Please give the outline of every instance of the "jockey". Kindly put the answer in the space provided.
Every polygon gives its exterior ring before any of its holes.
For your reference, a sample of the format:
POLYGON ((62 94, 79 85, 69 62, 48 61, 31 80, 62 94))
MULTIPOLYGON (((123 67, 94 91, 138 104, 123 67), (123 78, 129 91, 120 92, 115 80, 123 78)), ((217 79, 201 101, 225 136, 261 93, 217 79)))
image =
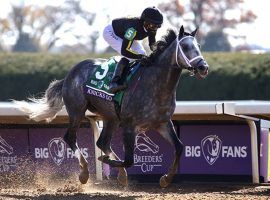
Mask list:
POLYGON ((123 56, 117 65, 112 81, 109 88, 110 92, 114 93, 118 91, 126 88, 126 84, 120 85, 119 82, 125 67, 128 65, 129 61, 146 58, 146 53, 143 47, 137 40, 141 40, 148 37, 149 45, 150 49, 153 50, 153 46, 156 41, 155 37, 158 28, 160 28, 163 22, 163 17, 160 11, 155 7, 147 7, 142 13, 140 17, 126 18, 122 18, 114 19, 111 24, 106 26, 103 32, 103 36, 105 40, 113 49, 123 56))

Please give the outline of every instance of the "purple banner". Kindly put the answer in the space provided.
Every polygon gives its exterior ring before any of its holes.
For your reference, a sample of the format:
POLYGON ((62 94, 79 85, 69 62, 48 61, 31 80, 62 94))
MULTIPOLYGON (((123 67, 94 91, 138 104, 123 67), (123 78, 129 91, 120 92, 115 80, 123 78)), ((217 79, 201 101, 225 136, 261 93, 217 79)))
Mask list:
POLYGON ((19 167, 22 167, 22 162, 27 158, 28 154, 28 130, 26 129, 0 129, 0 174, 9 172, 14 171, 19 167))
MULTIPOLYGON (((136 137, 135 141, 134 158, 134 166, 127 168, 128 174, 163 174, 167 172, 169 168, 173 161, 174 155, 174 147, 169 144, 160 134, 154 131, 149 131, 144 133, 139 133, 136 137)), ((112 140, 112 148, 120 157, 123 160, 124 153, 123 148, 122 131, 118 131, 114 136, 112 140)), ((116 173, 112 169, 112 174, 116 173)))
MULTIPOLYGON (((73 152, 64 141, 63 137, 67 129, 63 128, 35 128, 29 129, 30 147, 30 151, 35 161, 43 170, 47 170, 52 171, 58 173, 63 173, 77 172, 79 169, 79 163, 73 152)), ((95 162, 94 141, 93 134, 89 128, 80 128, 77 134, 77 138, 78 144, 82 153, 88 161, 89 165, 89 172, 94 175, 95 171, 95 162)))
POLYGON ((269 134, 269 129, 265 128, 261 128, 261 135, 260 152, 260 175, 264 177, 264 182, 269 182, 270 180, 270 165, 269 167, 270 156, 269 151, 270 153, 270 145, 269 143, 270 139, 269 134))
POLYGON ((180 126, 180 138, 184 145, 184 151, 182 155, 179 170, 179 174, 202 174, 225 175, 252 175, 251 156, 251 147, 249 126, 245 125, 197 125, 189 126, 180 126))

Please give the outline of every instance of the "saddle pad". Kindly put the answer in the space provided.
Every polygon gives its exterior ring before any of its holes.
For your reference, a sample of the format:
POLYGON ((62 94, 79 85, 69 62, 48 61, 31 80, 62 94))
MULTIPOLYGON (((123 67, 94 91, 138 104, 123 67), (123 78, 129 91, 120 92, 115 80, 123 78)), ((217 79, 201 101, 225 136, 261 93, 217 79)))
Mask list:
MULTIPOLYGON (((121 107, 121 105, 125 90, 120 91, 115 94, 109 92, 109 85, 113 77, 113 75, 117 62, 117 57, 112 57, 100 65, 90 77, 85 86, 85 93, 89 95, 96 96, 105 100, 109 101, 113 101, 117 104, 116 105, 121 107)), ((131 73, 126 77, 126 81, 129 82, 129 81, 135 73, 139 67, 139 63, 135 63, 131 70, 131 73)))
POLYGON ((111 58, 110 58, 99 66, 95 71, 89 78, 85 86, 85 93, 91 95, 96 96, 109 101, 112 101, 113 99, 114 94, 109 92, 109 85, 112 79, 116 64, 117 63, 115 59, 113 57, 111 58))

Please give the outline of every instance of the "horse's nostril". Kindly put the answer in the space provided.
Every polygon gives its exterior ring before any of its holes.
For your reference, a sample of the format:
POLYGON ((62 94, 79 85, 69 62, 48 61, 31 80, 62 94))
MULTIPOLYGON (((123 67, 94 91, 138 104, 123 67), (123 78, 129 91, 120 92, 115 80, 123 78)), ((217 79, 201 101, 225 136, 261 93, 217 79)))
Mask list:
POLYGON ((198 65, 198 70, 201 71, 205 71, 209 68, 208 67, 204 65, 200 65, 199 67, 198 65))
POLYGON ((199 78, 203 78, 207 76, 208 74, 208 65, 204 62, 203 62, 199 64, 202 64, 197 66, 197 70, 198 74, 202 77, 199 78))
POLYGON ((197 70, 202 71, 204 71, 208 69, 208 65, 204 59, 203 59, 199 60, 199 62, 197 64, 198 68, 197 66, 197 70))

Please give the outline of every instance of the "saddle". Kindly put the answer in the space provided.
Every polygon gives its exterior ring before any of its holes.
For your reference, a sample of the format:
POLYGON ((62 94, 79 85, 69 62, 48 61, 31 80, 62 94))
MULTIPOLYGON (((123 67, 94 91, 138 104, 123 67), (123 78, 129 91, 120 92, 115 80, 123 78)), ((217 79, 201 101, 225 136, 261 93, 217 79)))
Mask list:
MULTIPOLYGON (((125 90, 121 91, 120 91, 115 94, 109 92, 109 86, 113 76, 118 61, 117 57, 111 57, 96 68, 95 70, 90 76, 84 87, 84 90, 86 95, 95 96, 107 101, 114 101, 120 108, 121 106, 122 100, 125 90)), ((126 67, 124 72, 120 81, 123 83, 124 82, 128 83, 134 75, 138 68, 139 68, 140 64, 138 61, 132 61, 134 62, 130 62, 128 67, 126 67)))

